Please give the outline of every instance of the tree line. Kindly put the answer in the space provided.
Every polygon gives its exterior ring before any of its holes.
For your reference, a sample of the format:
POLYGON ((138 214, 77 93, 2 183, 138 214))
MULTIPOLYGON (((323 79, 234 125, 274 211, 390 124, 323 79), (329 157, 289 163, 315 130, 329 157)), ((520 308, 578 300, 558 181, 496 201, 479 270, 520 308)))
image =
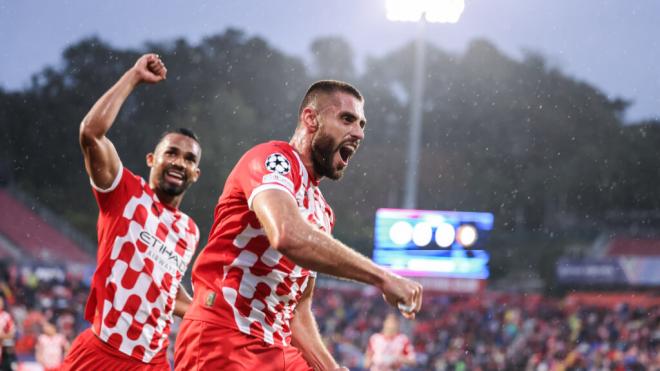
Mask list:
MULTIPOLYGON (((194 44, 182 39, 164 42, 148 42, 142 48, 123 49, 114 47, 96 37, 82 39, 64 50, 61 63, 34 74, 29 87, 19 91, 0 90, 0 120, 4 145, 0 149, 0 172, 4 180, 29 193, 89 235, 94 236, 97 211, 83 167, 77 138, 79 122, 94 102, 145 51, 160 53, 169 70, 166 83, 140 87, 128 100, 109 136, 116 146, 125 166, 144 176, 148 174, 144 158, 166 128, 190 127, 200 135, 203 149, 200 181, 192 187, 181 207, 197 221, 204 235, 210 228, 214 207, 229 171, 245 150, 258 143, 273 139, 288 140, 297 122, 297 108, 307 86, 318 78, 344 79, 356 85, 366 97, 367 136, 341 183, 324 182, 321 188, 337 214, 336 235, 369 256, 371 250, 374 213, 379 208, 401 206, 406 162, 409 93, 411 89, 414 46, 412 42, 379 58, 369 58, 363 71, 358 74, 350 44, 341 38, 325 37, 312 42, 313 65, 308 68, 300 57, 287 55, 261 38, 232 28, 194 44)), ((544 277, 553 274, 550 263, 569 243, 590 241, 599 232, 633 223, 652 227, 654 211, 660 209, 660 124, 651 121, 625 125, 622 119, 630 102, 608 96, 594 86, 567 75, 538 54, 528 53, 520 60, 506 55, 485 39, 473 40, 462 54, 452 53, 428 43, 427 51, 418 209, 487 211, 495 213, 496 227, 490 242, 494 276, 501 277, 513 270, 538 270, 544 277), (631 222, 627 215, 642 215, 631 222)))

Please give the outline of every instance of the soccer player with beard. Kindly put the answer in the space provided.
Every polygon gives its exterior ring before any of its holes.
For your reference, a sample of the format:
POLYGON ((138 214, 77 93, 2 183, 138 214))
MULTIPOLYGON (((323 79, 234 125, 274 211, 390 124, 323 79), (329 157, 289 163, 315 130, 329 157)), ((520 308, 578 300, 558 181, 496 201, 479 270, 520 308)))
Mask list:
POLYGON ((124 102, 136 86, 142 83, 156 83, 165 79, 167 70, 157 54, 148 54, 141 57, 93 106, 80 125, 80 142, 93 193, 99 206, 97 268, 93 276, 85 316, 93 325, 77 337, 62 366, 64 370, 171 370, 166 357, 169 333, 174 314, 182 316, 192 300, 180 283, 199 241, 199 231, 194 221, 178 209, 187 188, 199 178, 201 149, 197 136, 187 128, 165 132, 154 151, 146 155, 146 163, 150 169, 148 182, 123 166, 113 144, 106 136, 124 102))
POLYGON ((385 270, 332 237, 330 233, 335 221, 333 212, 321 194, 319 183, 324 176, 338 181, 363 138, 366 122, 363 97, 354 87, 344 82, 325 80, 314 83, 307 92, 300 106, 298 124, 290 142, 273 141, 255 146, 242 156, 230 174, 215 210, 215 218, 208 243, 195 262, 192 274, 194 293, 193 301, 182 322, 175 346, 175 370, 342 370, 322 342, 311 308, 316 271, 373 285, 381 290, 387 303, 399 307, 409 319, 421 308, 422 294, 421 285, 385 270))

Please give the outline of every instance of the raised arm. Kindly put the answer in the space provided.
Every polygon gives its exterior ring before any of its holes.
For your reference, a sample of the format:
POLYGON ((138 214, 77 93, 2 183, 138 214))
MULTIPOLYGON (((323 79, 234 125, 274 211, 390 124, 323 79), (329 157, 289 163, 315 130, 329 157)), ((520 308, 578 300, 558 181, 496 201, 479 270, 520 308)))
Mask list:
POLYGON ((116 177, 121 164, 119 157, 113 144, 105 135, 113 124, 122 105, 136 86, 143 82, 156 83, 165 79, 167 70, 157 55, 153 54, 147 54, 139 58, 135 65, 124 74, 94 105, 83 120, 80 126, 79 139, 84 158, 86 170, 95 185, 103 190, 109 188, 116 177))
POLYGON ((414 318, 414 313, 418 312, 421 306, 422 296, 422 286, 418 283, 404 278, 380 267, 367 258, 345 245, 328 234, 319 230, 303 219, 293 198, 285 192, 277 189, 263 191, 256 195, 253 201, 253 209, 262 225, 272 247, 302 267, 338 277, 354 280, 375 286, 381 290, 386 301, 395 307, 399 304, 406 306, 408 310, 402 310, 402 314, 409 318, 414 318))

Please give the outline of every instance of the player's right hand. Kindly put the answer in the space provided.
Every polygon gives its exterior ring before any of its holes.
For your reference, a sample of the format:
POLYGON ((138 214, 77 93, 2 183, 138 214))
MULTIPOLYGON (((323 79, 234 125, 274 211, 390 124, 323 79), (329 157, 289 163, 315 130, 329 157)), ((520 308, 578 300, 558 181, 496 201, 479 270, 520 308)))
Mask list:
POLYGON ((421 309, 423 288, 419 283, 405 278, 390 272, 382 288, 383 296, 386 302, 393 306, 398 308, 404 317, 411 319, 415 318, 415 314, 421 309))
POLYGON ((149 53, 151 54, 146 54, 139 58, 136 63, 132 68, 133 72, 137 74, 139 81, 153 84, 166 79, 167 69, 161 59, 157 54, 149 53))

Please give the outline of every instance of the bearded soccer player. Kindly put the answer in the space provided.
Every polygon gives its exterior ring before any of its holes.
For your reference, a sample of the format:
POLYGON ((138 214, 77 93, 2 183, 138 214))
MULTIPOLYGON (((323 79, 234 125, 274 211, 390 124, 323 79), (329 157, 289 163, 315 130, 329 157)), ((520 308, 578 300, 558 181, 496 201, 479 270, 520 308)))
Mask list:
POLYGON ((182 323, 175 347, 175 370, 327 370, 344 369, 337 364, 322 342, 311 308, 316 271, 358 281, 379 287, 389 305, 399 305, 408 317, 414 317, 421 305, 422 288, 419 284, 389 272, 330 236, 335 221, 333 211, 322 196, 318 185, 322 178, 339 179, 363 139, 366 122, 363 96, 350 84, 332 80, 325 80, 312 84, 305 96, 299 110, 298 124, 290 142, 273 141, 256 146, 243 155, 229 175, 215 211, 215 218, 208 244, 200 254, 193 269, 194 300, 182 323))
POLYGON ((199 178, 201 149, 197 137, 190 130, 182 129, 166 132, 160 140, 153 153, 146 154, 146 163, 150 170, 148 182, 123 166, 113 144, 106 136, 124 102, 135 87, 142 83, 156 83, 165 79, 167 70, 157 54, 143 55, 95 104, 80 125, 80 139, 86 170, 90 178, 93 193, 99 206, 97 268, 92 279, 91 290, 84 315, 93 325, 78 336, 63 364, 63 370, 171 370, 166 357, 169 333, 174 314, 182 316, 192 300, 180 283, 199 241, 199 231, 192 219, 180 211, 179 207, 186 189, 199 178))

